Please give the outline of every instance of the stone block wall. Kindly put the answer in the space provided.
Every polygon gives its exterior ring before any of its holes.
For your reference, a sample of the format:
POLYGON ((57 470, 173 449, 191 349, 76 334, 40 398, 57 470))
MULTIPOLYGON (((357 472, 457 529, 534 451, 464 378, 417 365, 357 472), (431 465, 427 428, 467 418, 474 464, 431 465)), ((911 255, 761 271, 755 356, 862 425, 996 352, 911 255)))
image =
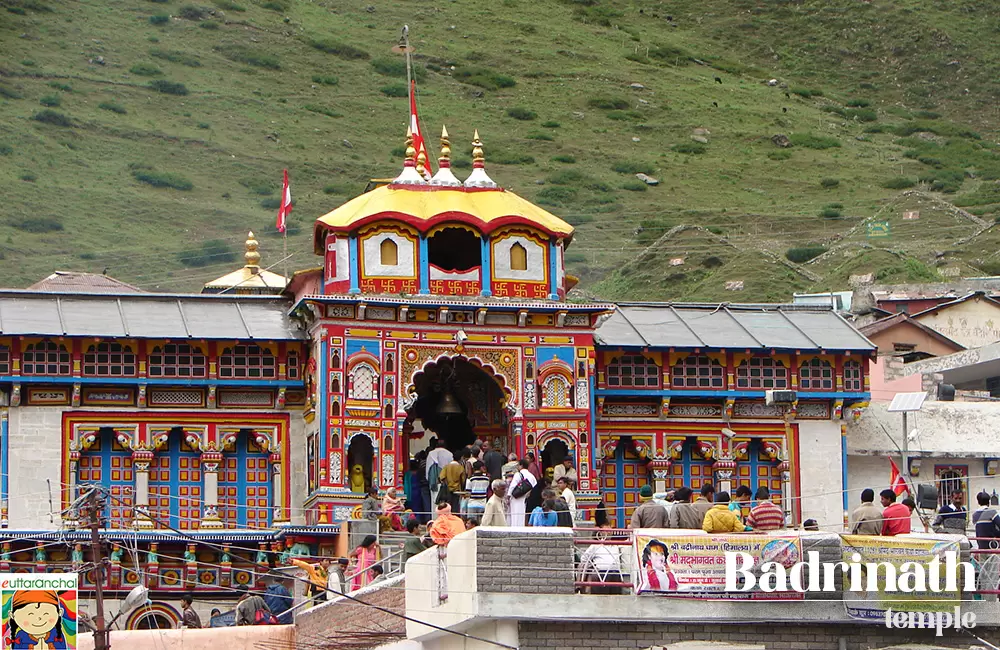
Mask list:
MULTIPOLYGON (((975 645, 975 639, 967 634, 951 630, 936 638, 934 630, 909 630, 887 629, 883 625, 809 624, 786 624, 764 623, 747 624, 695 623, 646 624, 638 623, 562 623, 521 621, 519 625, 520 650, 537 650, 595 648, 633 648, 638 650, 683 641, 708 641, 724 643, 753 643, 762 645, 767 650, 838 650, 841 637, 847 641, 847 650, 871 650, 912 643, 932 644, 937 647, 966 649, 975 645)), ((979 634, 991 639, 994 631, 984 629, 979 634)))
POLYGON ((548 528, 544 533, 525 528, 507 529, 477 529, 476 553, 478 592, 511 592, 533 594, 574 594, 574 546, 572 532, 566 528, 564 533, 548 528))
POLYGON ((365 590, 354 595, 361 603, 343 597, 296 614, 295 621, 297 643, 301 645, 316 644, 320 638, 336 638, 339 632, 359 632, 376 630, 404 634, 406 628, 404 619, 392 613, 405 614, 405 579, 394 579, 385 582, 369 591, 365 590), (374 605, 391 611, 386 612, 367 605, 374 605))

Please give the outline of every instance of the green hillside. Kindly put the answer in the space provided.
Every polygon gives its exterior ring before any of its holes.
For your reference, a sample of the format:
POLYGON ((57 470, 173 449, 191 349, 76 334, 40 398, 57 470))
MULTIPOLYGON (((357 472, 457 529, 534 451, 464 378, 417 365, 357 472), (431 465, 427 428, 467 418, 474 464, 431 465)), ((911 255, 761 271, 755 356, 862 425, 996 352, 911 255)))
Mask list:
POLYGON ((293 0, 0 0, 0 34, 6 55, 0 65, 0 253, 7 286, 24 286, 56 269, 102 271, 150 289, 189 290, 237 265, 247 229, 261 235, 265 266, 281 261, 281 243, 273 228, 281 170, 289 168, 295 205, 288 244, 290 269, 317 265, 309 240, 312 220, 361 191, 369 178, 392 176, 399 170, 407 115, 403 59, 390 51, 406 23, 415 52, 422 123, 428 136, 448 125, 459 177, 467 173, 472 129, 480 129, 492 178, 578 226, 566 261, 585 295, 619 299, 782 300, 792 291, 843 287, 850 275, 871 272, 885 281, 1000 272, 993 221, 1000 215, 998 119, 1000 108, 1000 17, 987 1, 683 0, 635 4, 608 0, 502 0, 498 3, 357 3, 293 0), (637 171, 660 180, 654 187, 635 179, 637 171))

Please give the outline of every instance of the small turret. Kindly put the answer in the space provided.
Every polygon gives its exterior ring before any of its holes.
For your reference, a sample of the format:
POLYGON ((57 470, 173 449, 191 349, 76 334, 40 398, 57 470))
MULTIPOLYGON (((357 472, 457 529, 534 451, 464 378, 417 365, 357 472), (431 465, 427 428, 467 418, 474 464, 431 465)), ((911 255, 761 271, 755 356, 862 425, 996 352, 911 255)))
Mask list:
POLYGON ((496 188, 499 186, 485 173, 485 158, 483 150, 483 144, 478 133, 478 128, 474 133, 474 138, 472 143, 473 149, 472 153, 473 159, 473 171, 464 183, 464 187, 491 188, 496 188))
POLYGON ((441 144, 441 153, 438 159, 439 168, 438 171, 430 181, 430 185, 441 186, 453 186, 458 187, 463 184, 458 180, 450 169, 450 143, 448 133, 443 125, 440 142, 441 144))

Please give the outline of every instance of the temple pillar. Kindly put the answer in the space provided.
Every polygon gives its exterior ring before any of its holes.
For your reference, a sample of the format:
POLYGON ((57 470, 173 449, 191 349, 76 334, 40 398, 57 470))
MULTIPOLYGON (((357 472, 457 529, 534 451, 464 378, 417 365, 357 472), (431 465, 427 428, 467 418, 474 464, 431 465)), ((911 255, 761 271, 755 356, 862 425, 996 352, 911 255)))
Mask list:
POLYGON ((272 470, 271 474, 272 484, 272 488, 271 495, 273 507, 273 515, 272 526, 287 525, 290 521, 288 510, 284 507, 283 480, 283 476, 281 470, 281 455, 277 453, 271 453, 269 459, 272 470))
POLYGON ((219 496, 218 487, 218 476, 219 466, 222 460, 222 452, 202 452, 201 463, 203 482, 202 516, 199 525, 199 529, 213 529, 224 528, 218 513, 219 496))
POLYGON ((669 488, 669 475, 671 464, 671 460, 667 458, 654 458, 648 462, 648 468, 652 476, 654 493, 666 492, 669 488))
POLYGON ((714 462, 712 467, 716 482, 715 481, 716 492, 732 492, 732 477, 736 468, 736 462, 730 456, 726 455, 719 458, 714 462))
MULTIPOLYGON (((71 528, 76 528, 78 525, 78 508, 74 505, 77 498, 77 482, 78 464, 80 456, 79 451, 71 451, 70 454, 67 500, 71 505, 64 518, 64 523, 71 528)), ((6 527, 7 511, 7 505, 6 494, 4 494, 3 509, 3 519, 4 527, 6 527)))
POLYGON ((149 515, 149 468, 154 455, 150 450, 137 450, 132 453, 135 486, 134 505, 135 516, 133 523, 134 528, 147 529, 154 527, 154 523, 149 515))

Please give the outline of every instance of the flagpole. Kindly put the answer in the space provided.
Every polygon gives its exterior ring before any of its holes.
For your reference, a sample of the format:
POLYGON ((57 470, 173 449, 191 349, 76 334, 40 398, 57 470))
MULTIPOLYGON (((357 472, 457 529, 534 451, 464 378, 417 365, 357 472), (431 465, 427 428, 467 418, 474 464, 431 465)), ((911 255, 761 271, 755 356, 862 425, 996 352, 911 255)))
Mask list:
POLYGON ((283 257, 284 261, 283 270, 283 274, 286 279, 286 288, 290 281, 290 277, 288 274, 288 264, 287 241, 287 227, 282 233, 283 237, 283 257))
POLYGON ((401 38, 403 50, 405 55, 407 79, 407 86, 410 96, 411 106, 413 101, 413 89, 411 67, 411 60, 409 43, 408 38, 408 25, 404 25, 401 38))

